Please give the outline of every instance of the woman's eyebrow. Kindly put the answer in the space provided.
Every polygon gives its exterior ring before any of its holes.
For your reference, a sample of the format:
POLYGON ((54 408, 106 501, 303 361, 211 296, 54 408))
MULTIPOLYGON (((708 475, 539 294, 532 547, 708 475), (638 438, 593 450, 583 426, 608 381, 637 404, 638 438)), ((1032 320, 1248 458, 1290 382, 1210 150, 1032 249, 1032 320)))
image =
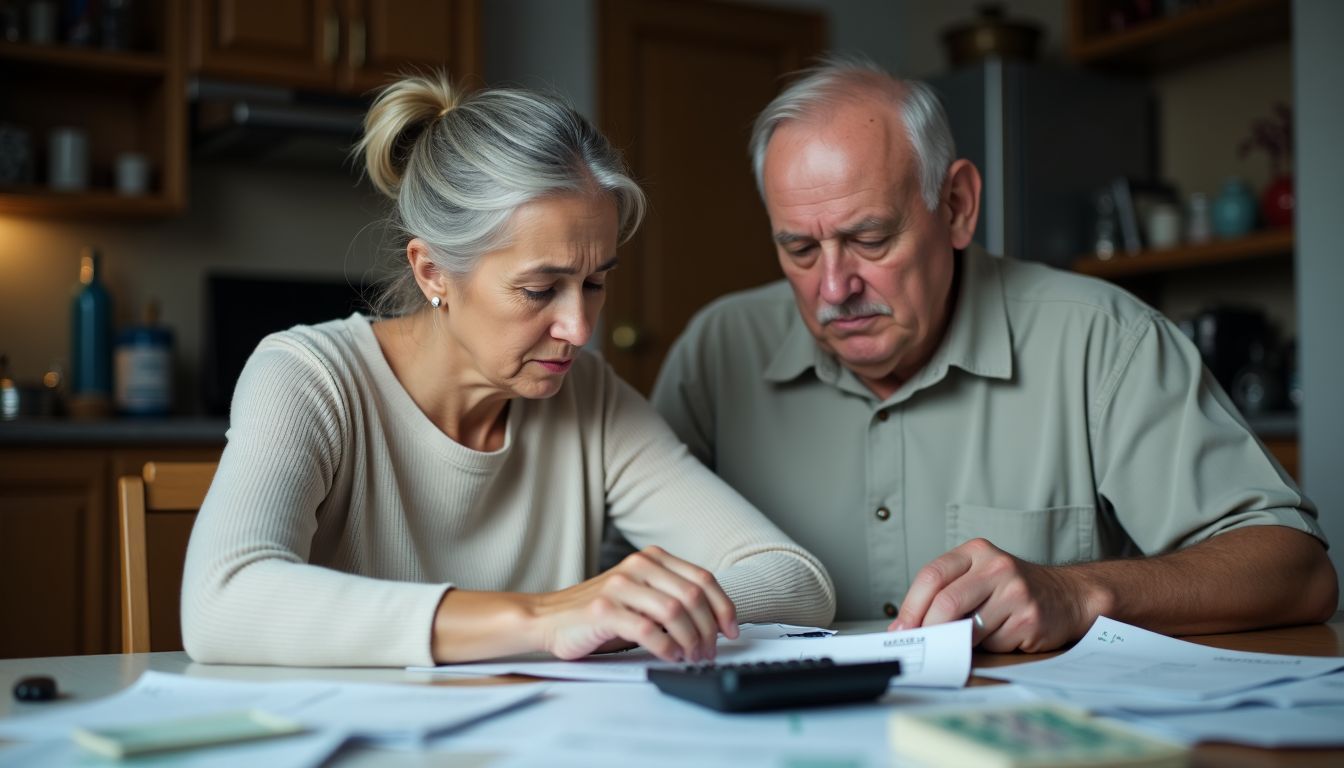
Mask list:
MULTIPOLYGON (((578 274, 579 270, 571 265, 540 264, 528 268, 519 274, 524 276, 541 275, 562 275, 566 276, 578 274)), ((614 257, 595 268, 594 273, 607 272, 617 266, 619 257, 614 257)))

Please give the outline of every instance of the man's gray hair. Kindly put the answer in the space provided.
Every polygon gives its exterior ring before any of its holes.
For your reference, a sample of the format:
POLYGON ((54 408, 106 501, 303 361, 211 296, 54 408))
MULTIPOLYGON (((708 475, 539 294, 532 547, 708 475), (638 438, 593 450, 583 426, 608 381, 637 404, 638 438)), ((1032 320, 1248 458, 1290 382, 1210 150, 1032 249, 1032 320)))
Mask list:
MULTIPOLYGON (((428 242, 434 262, 444 273, 469 275, 483 254, 506 246, 513 214, 521 205, 553 195, 598 193, 609 195, 616 204, 622 242, 637 229, 646 207, 645 196, 629 174, 621 156, 589 122, 558 97, 523 89, 489 88, 465 93, 453 87, 443 73, 407 76, 383 89, 365 119, 365 133, 355 149, 364 156, 365 172, 376 188, 395 203, 388 223, 403 248, 412 237, 428 242)), ((386 286, 375 308, 383 315, 405 314, 425 305, 410 269, 404 268, 386 286)))
POLYGON ((871 96, 888 100, 898 110, 916 158, 922 198, 930 211, 936 211, 948 169, 955 158, 955 145, 946 113, 933 90, 921 81, 896 79, 868 58, 857 56, 828 56, 816 66, 806 70, 765 108, 755 121, 749 147, 758 190, 764 199, 763 167, 768 143, 778 127, 785 122, 813 117, 836 105, 871 96))

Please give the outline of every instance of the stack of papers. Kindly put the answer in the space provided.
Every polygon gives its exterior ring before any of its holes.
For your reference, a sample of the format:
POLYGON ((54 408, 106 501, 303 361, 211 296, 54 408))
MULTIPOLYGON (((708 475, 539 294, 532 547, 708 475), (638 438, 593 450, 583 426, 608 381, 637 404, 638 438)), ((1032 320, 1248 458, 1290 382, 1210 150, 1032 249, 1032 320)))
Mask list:
POLYGON ((140 725, 251 708, 293 719, 310 729, 307 735, 175 754, 174 759, 190 757, 211 766, 214 756, 228 754, 236 761, 247 757, 247 763, 288 766, 319 765, 346 741, 353 738, 394 747, 420 747, 433 736, 532 701, 544 691, 543 685, 448 687, 320 682, 245 682, 197 678, 147 671, 128 689, 103 699, 0 721, 0 738, 40 742, 23 748, 0 751, 0 766, 69 763, 63 756, 80 756, 69 740, 74 727, 104 728, 140 725))
MULTIPOLYGON (((962 621, 904 631, 821 637, 809 636, 825 630, 791 627, 784 634, 771 637, 772 630, 751 630, 735 640, 719 638, 716 662, 728 664, 784 661, 828 657, 838 663, 901 660, 902 674, 891 682, 896 686, 960 687, 965 685, 971 669, 971 621, 962 621)), ((661 661, 641 647, 625 652, 591 656, 572 662, 523 658, 498 662, 459 664, 411 669, 448 674, 480 676, 515 674, 572 680, 639 683, 647 682, 647 669, 657 666, 674 666, 661 661)))
POLYGON ((1269 747, 1297 746, 1306 747, 1344 746, 1344 672, 1344 658, 1299 656, 1222 650, 1172 638, 1102 617, 1072 649, 1049 660, 976 671, 981 676, 1020 683, 1044 698, 1121 718, 1167 737, 1189 742, 1218 741, 1269 747))
POLYGON ((0 721, 0 737, 31 743, 0 749, 0 767, 35 765, 86 765, 89 757, 70 740, 71 729, 147 724, 240 709, 258 709, 303 723, 310 731, 298 736, 165 755, 172 764, 201 768, 250 764, 317 768, 352 738, 386 747, 496 753, 501 759, 491 765, 656 766, 704 765, 737 768, 799 764, 887 766, 891 760, 885 726, 893 711, 927 706, 980 707, 1049 700, 1120 718, 1159 737, 1185 742, 1220 741, 1265 746, 1344 746, 1344 659, 1224 651, 1181 641, 1104 618, 1072 649, 1047 661, 980 670, 980 674, 1016 684, 964 689, 971 667, 971 625, 968 620, 902 632, 839 636, 817 628, 751 624, 737 640, 719 640, 718 661, 736 663, 828 657, 840 663, 899 659, 904 671, 880 702, 808 710, 724 715, 662 694, 646 680, 647 669, 665 664, 641 650, 564 662, 531 658, 431 668, 438 673, 472 676, 517 673, 599 682, 494 686, 379 685, 320 681, 244 682, 146 672, 134 685, 110 697, 0 721))

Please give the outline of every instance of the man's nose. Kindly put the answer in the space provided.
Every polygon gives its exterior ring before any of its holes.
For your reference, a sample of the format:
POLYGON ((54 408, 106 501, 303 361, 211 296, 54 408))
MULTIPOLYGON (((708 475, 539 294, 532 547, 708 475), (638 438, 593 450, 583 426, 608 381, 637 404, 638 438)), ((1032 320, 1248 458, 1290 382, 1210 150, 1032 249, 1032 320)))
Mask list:
POLYGON ((850 258, 837 248, 822 254, 822 268, 821 299, 832 305, 841 305, 863 291, 863 282, 850 258))

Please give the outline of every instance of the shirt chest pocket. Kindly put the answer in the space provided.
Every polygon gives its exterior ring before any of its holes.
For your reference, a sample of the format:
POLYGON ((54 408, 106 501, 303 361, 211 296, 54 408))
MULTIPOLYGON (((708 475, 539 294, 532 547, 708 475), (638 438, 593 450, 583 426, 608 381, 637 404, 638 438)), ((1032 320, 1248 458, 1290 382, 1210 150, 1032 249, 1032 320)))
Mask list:
POLYGON ((946 511, 946 547, 950 550, 974 538, 984 538, 999 548, 1022 559, 1039 564, 1060 564, 1096 559, 1096 508, 1092 505, 1065 506, 1031 510, 1024 510, 965 504, 948 504, 946 511))

